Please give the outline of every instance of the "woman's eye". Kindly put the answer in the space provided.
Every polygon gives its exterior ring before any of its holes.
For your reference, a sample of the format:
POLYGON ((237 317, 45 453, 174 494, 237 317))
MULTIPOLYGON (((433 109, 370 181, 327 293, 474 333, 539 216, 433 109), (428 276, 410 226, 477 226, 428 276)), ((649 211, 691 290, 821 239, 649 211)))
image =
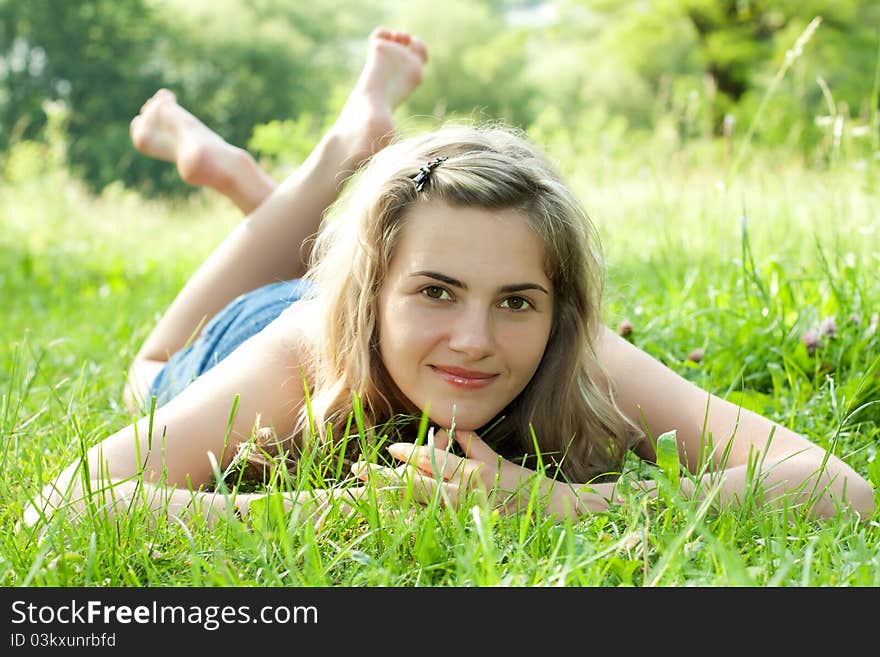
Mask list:
POLYGON ((444 288, 437 286, 428 286, 422 290, 422 293, 429 298, 434 299, 442 299, 450 297, 447 292, 444 288))
POLYGON ((532 307, 529 301, 521 297, 516 296, 512 297, 509 297, 502 302, 501 307, 516 311, 521 311, 526 310, 532 307))

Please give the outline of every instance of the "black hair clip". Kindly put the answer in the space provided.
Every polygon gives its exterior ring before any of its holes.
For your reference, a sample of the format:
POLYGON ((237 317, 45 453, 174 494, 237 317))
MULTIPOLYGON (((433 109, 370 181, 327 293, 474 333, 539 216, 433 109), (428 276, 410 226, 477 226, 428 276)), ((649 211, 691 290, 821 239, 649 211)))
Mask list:
POLYGON ((426 164, 420 168, 419 173, 412 177, 412 179, 416 186, 416 191, 419 192, 424 189, 425 185, 429 183, 432 171, 441 163, 448 158, 445 156, 440 156, 431 160, 426 164))

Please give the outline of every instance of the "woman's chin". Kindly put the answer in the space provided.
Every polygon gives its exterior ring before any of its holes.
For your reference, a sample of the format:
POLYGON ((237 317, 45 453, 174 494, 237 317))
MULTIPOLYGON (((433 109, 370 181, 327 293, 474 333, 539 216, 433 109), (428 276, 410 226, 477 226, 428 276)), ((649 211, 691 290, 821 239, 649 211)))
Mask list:
POLYGON ((457 431, 476 431, 491 421, 494 415, 487 416, 485 413, 469 413, 456 409, 458 412, 430 413, 430 421, 442 429, 449 429, 454 426, 457 431))

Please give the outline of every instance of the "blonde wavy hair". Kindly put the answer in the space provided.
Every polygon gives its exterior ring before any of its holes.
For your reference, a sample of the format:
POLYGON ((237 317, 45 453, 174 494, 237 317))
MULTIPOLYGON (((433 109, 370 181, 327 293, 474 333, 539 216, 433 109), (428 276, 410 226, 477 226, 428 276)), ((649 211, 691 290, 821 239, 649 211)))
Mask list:
MULTIPOLYGON (((312 378, 308 407, 302 410, 296 430, 274 446, 294 464, 305 446, 339 440, 352 425, 356 404, 367 427, 377 427, 406 416, 417 422, 421 413, 397 388, 383 364, 379 351, 378 298, 410 211, 420 203, 438 201, 452 206, 519 211, 544 244, 546 272, 554 287, 554 317, 545 353, 530 383, 480 434, 505 458, 528 463, 539 451, 544 463, 555 464, 568 480, 581 483, 619 468, 625 452, 640 435, 636 427, 620 412, 607 385, 603 387, 595 375, 600 370, 594 343, 600 328, 604 277, 598 234, 579 201, 564 183, 549 160, 514 129, 497 125, 448 125, 437 130, 390 144, 372 157, 331 210, 315 240, 308 278, 324 324, 318 330, 321 341, 306 369, 312 378), (433 172, 426 188, 418 192, 412 179, 422 166, 435 157, 447 158, 433 172)), ((358 457, 358 441, 349 441, 346 461, 358 457)))

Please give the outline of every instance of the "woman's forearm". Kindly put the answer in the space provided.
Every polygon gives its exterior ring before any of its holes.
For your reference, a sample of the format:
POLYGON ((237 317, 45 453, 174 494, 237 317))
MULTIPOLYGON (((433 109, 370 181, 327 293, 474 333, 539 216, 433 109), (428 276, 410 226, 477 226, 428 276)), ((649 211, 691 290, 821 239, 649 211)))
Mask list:
POLYGON ((825 464, 817 452, 797 454, 769 463, 732 467, 715 474, 703 475, 695 489, 691 480, 684 485, 690 488, 689 495, 698 494, 701 499, 717 487, 720 504, 739 504, 746 496, 753 495, 757 505, 778 507, 784 504, 805 509, 811 517, 832 517, 843 511, 855 512, 864 517, 872 514, 874 510, 874 495, 872 486, 841 460, 831 455, 825 464))
POLYGON ((238 504, 233 498, 211 492, 167 487, 136 480, 116 480, 84 478, 80 470, 80 463, 76 463, 69 467, 50 484, 43 488, 41 495, 24 510, 23 519, 24 526, 35 527, 51 520, 52 516, 59 512, 67 512, 78 518, 92 509, 108 518, 144 511, 155 517, 163 515, 169 519, 200 516, 209 521, 214 522, 223 514, 235 509, 229 505, 238 504))
MULTIPOLYGON (((792 506, 807 508, 811 517, 832 517, 842 510, 854 511, 864 517, 872 514, 875 508, 873 488, 851 468, 835 457, 830 457, 825 465, 812 454, 804 454, 761 465, 731 467, 717 472, 704 474, 698 478, 682 477, 680 482, 681 494, 686 499, 698 498, 701 502, 711 497, 713 502, 723 506, 740 504, 749 496, 753 496, 758 506, 779 506, 786 503, 792 506)), ((623 502, 625 497, 618 482, 574 486, 557 482, 552 488, 548 510, 558 518, 576 519, 586 514, 607 510, 609 505, 623 502)), ((627 482, 627 487, 634 488, 651 497, 658 496, 658 482, 653 480, 627 482)))
POLYGON ((23 521, 26 526, 36 526, 42 521, 48 521, 55 512, 65 510, 79 516, 91 508, 110 518, 118 514, 128 515, 140 511, 145 511, 156 519, 163 517, 170 521, 177 519, 187 522, 200 519, 213 526, 220 518, 232 515, 245 520, 256 513, 267 512, 271 504, 277 502, 285 513, 298 507, 302 517, 320 518, 337 505, 343 514, 353 511, 363 492, 363 488, 316 489, 278 493, 229 493, 168 487, 136 480, 119 481, 81 478, 78 464, 74 464, 43 490, 41 498, 35 501, 25 510, 23 521))

